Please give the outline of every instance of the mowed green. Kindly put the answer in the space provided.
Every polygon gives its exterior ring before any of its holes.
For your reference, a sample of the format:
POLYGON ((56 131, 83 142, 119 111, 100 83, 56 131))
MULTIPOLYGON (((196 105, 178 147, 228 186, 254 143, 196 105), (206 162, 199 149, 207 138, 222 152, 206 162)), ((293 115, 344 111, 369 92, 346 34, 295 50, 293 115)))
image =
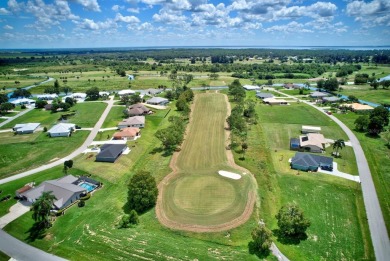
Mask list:
POLYGON ((180 224, 206 226, 220 225, 233 220, 241 215, 244 211, 248 200, 248 196, 254 186, 249 175, 243 175, 241 179, 235 180, 220 176, 217 170, 226 170, 243 174, 229 165, 226 157, 225 144, 225 132, 224 127, 227 111, 225 98, 222 94, 212 93, 197 94, 189 129, 176 163, 179 173, 172 178, 163 190, 162 206, 165 214, 169 219, 180 224))

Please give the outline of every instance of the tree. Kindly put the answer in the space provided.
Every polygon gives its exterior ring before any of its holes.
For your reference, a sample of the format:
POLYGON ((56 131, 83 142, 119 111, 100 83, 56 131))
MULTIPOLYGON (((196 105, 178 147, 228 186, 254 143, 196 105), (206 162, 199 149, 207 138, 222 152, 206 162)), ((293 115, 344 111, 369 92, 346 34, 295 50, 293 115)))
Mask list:
POLYGON ((367 115, 361 115, 363 116, 359 116, 354 122, 355 126, 356 129, 360 131, 364 131, 367 130, 369 122, 370 122, 369 116, 367 115))
POLYGON ((266 228, 264 224, 261 224, 252 231, 251 235, 254 243, 255 249, 261 253, 264 253, 268 251, 271 246, 272 242, 271 236, 272 238, 272 232, 268 229, 266 228))
POLYGON ((343 139, 339 139, 335 141, 334 140, 333 146, 333 150, 335 155, 337 156, 338 154, 338 150, 343 148, 344 146, 345 148, 345 143, 343 139))
POLYGON ((165 93, 165 97, 170 101, 172 101, 174 98, 174 93, 170 90, 169 90, 165 93))
POLYGON ((387 130, 387 131, 382 134, 382 136, 386 142, 386 146, 390 146, 390 129, 387 130))
POLYGON ((95 87, 93 87, 89 89, 86 92, 87 98, 90 100, 98 100, 99 98, 99 88, 95 87))
POLYGON ((357 103, 358 102, 358 98, 357 97, 353 95, 349 95, 348 98, 349 101, 357 103))
POLYGON ((317 87, 319 90, 324 89, 325 82, 322 78, 321 80, 317 81, 317 87))
POLYGON ((8 102, 8 98, 7 94, 0 94, 0 104, 7 102, 8 102))
POLYGON ((54 87, 55 89, 59 89, 60 87, 60 85, 58 79, 56 79, 54 83, 54 87))
POLYGON ((379 106, 375 108, 371 111, 370 115, 370 119, 374 117, 379 117, 383 123, 384 128, 385 127, 389 125, 389 119, 390 113, 388 109, 387 109, 383 106, 379 106))
POLYGON ((277 215, 275 216, 281 233, 286 236, 299 236, 305 233, 306 229, 312 225, 310 221, 304 217, 303 212, 296 204, 289 203, 289 204, 282 206, 277 215))
POLYGON ((35 108, 41 108, 39 109, 46 107, 44 106, 48 104, 47 101, 38 99, 35 104, 35 108))
POLYGON ((157 199, 158 194, 158 190, 155 179, 149 172, 145 171, 139 171, 132 177, 128 186, 128 203, 129 209, 134 210, 138 213, 143 213, 149 209, 155 206, 157 199))
POLYGON ((244 142, 241 144, 242 151, 245 158, 245 153, 248 148, 248 144, 244 142))
POLYGON ((136 104, 142 102, 142 100, 140 96, 136 94, 135 95, 131 95, 129 99, 130 104, 136 104))
POLYGON ((64 95, 68 95, 69 92, 72 92, 72 88, 66 86, 62 88, 62 91, 66 94, 64 95))
POLYGON ((382 119, 378 116, 373 116, 375 117, 370 117, 369 123, 367 127, 368 132, 370 135, 374 135, 374 136, 378 135, 382 132, 384 128, 382 119))
POLYGON ((123 215, 119 223, 119 227, 122 228, 127 228, 131 226, 132 225, 137 225, 139 223, 139 219, 138 214, 135 210, 131 210, 129 215, 123 215))
POLYGON ((69 167, 67 168, 72 168, 73 166, 73 160, 68 160, 64 162, 64 166, 69 167))
POLYGON ((55 200, 57 200, 55 196, 53 194, 52 196, 52 191, 47 191, 49 192, 42 192, 42 195, 32 204, 32 208, 33 214, 32 216, 35 222, 39 223, 41 225, 45 228, 49 227, 50 225, 50 218, 49 220, 50 211, 52 207, 55 200))
POLYGON ((11 96, 11 98, 26 97, 30 97, 31 95, 31 93, 27 90, 19 88, 17 88, 13 93, 11 96))
POLYGON ((76 100, 70 97, 68 97, 65 99, 65 103, 66 103, 70 105, 70 107, 74 105, 76 100))
POLYGON ((176 103, 176 107, 178 111, 185 111, 189 109, 189 107, 185 99, 183 98, 179 98, 176 103))
POLYGON ((2 103, 0 106, 0 111, 2 112, 6 112, 13 109, 14 107, 14 105, 13 104, 9 102, 4 102, 6 103, 2 103))
POLYGON ((155 135, 162 143, 163 147, 167 150, 171 150, 175 149, 177 145, 179 145, 182 141, 183 140, 182 133, 174 129, 167 128, 165 129, 161 129, 156 132, 155 135))
POLYGON ((237 79, 233 81, 232 84, 229 85, 229 94, 233 96, 234 101, 240 102, 244 99, 246 95, 245 91, 242 86, 238 79, 237 79))
POLYGON ((324 86, 325 89, 329 91, 337 91, 339 87, 339 84, 337 78, 330 78, 330 79, 325 81, 324 86))

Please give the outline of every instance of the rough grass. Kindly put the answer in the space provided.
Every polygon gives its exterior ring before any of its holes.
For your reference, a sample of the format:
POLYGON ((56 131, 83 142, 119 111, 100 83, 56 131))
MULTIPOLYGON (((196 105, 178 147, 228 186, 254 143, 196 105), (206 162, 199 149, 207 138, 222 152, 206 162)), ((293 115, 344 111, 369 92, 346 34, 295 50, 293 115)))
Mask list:
POLYGON ((40 132, 32 134, 18 135, 13 136, 13 133, 0 133, 1 146, 0 155, 0 178, 4 178, 20 172, 35 168, 48 162, 68 155, 80 146, 89 134, 89 131, 77 131, 70 137, 61 137, 51 138, 47 136, 47 133, 40 132))
POLYGON ((374 137, 368 136, 364 133, 355 130, 354 122, 359 115, 354 113, 349 113, 347 114, 335 114, 335 116, 345 123, 354 133, 357 137, 363 149, 369 165, 371 173, 375 186, 378 198, 381 206, 382 212, 388 232, 390 232, 390 162, 389 158, 390 156, 389 148, 384 144, 386 144, 384 139, 380 137, 374 137))

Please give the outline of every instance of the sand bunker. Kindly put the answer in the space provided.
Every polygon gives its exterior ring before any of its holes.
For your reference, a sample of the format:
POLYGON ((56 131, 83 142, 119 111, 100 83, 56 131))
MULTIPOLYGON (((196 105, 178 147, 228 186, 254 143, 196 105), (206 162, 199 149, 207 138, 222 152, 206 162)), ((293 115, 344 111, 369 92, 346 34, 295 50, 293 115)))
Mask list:
POLYGON ((239 174, 234 173, 226 171, 221 170, 217 172, 219 173, 218 174, 225 177, 237 180, 241 178, 241 175, 239 174))

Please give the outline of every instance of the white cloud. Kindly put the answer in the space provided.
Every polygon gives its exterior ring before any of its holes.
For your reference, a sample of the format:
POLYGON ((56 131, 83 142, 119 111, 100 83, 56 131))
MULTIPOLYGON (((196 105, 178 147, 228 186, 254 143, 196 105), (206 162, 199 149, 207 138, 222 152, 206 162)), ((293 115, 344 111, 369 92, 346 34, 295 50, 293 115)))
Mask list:
POLYGON ((20 12, 21 10, 21 5, 23 4, 19 4, 16 0, 9 0, 7 4, 8 6, 8 8, 11 12, 16 13, 20 12))
POLYGON ((127 11, 133 13, 139 13, 140 11, 140 9, 138 8, 128 8, 127 11))
POLYGON ((9 30, 15 29, 13 27, 9 25, 6 25, 2 27, 4 28, 2 29, 9 30))
POLYGON ((275 32, 294 33, 312 33, 315 31, 307 29, 306 29, 304 25, 299 23, 295 21, 293 21, 288 24, 284 25, 277 25, 264 29, 265 32, 275 32))
POLYGON ((96 22, 90 19, 83 19, 83 21, 82 22, 76 21, 72 21, 79 26, 78 27, 78 28, 88 30, 94 31, 101 30, 105 30, 109 29, 112 30, 117 28, 117 24, 113 20, 109 19, 103 22, 96 22))
POLYGON ((374 0, 368 3, 361 1, 354 1, 347 4, 346 11, 347 15, 355 17, 355 21, 361 21, 366 27, 370 27, 378 25, 390 26, 390 1, 386 0, 374 0))
POLYGON ((181 12, 169 12, 162 9, 161 9, 159 13, 160 14, 154 14, 152 18, 153 18, 154 21, 162 23, 171 24, 181 24, 187 20, 187 17, 181 14, 181 12))
POLYGON ((86 10, 100 12, 100 7, 97 1, 98 0, 69 0, 69 1, 78 3, 79 4, 83 6, 86 10))
POLYGON ((113 5, 111 9, 116 12, 118 12, 120 10, 124 9, 124 6, 114 5, 113 5))
POLYGON ((128 23, 139 23, 140 21, 137 17, 133 16, 124 16, 119 13, 116 16, 115 21, 118 21, 128 23))
POLYGON ((10 13, 7 9, 3 8, 0 8, 0 15, 6 15, 10 13))

